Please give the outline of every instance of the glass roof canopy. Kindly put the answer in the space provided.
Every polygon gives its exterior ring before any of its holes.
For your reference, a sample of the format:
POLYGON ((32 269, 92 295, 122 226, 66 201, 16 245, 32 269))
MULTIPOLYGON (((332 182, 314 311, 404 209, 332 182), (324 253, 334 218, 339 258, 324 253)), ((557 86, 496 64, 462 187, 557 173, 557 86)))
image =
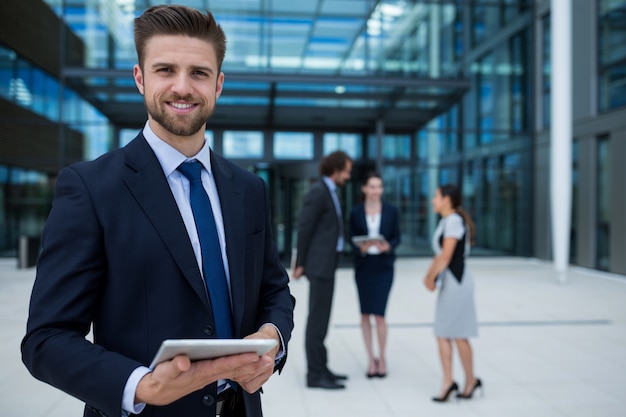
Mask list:
POLYGON ((145 110, 132 78, 132 67, 137 62, 132 33, 133 19, 154 4, 177 3, 212 12, 227 35, 227 51, 222 70, 225 74, 225 86, 209 126, 234 128, 373 130, 378 120, 383 120, 386 131, 409 131, 417 129, 456 103, 469 87, 469 82, 460 77, 462 57, 461 8, 451 3, 398 0, 178 0, 174 1, 134 0, 45 0, 85 44, 83 66, 67 65, 62 71, 63 81, 82 94, 118 127, 140 127, 145 121, 145 110))

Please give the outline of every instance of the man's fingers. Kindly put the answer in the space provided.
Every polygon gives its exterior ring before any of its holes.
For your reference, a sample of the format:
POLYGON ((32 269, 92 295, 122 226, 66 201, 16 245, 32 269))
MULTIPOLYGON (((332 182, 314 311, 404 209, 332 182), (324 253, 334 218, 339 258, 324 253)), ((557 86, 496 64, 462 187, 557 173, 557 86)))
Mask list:
POLYGON ((191 365, 191 362, 188 356, 184 355, 178 355, 172 359, 172 363, 180 372, 184 372, 190 369, 191 365))

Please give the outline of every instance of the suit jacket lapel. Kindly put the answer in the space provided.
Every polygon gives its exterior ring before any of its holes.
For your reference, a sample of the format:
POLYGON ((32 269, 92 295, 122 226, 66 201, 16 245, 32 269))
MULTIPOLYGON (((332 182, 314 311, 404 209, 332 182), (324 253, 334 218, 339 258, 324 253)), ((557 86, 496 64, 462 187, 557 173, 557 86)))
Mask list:
MULTIPOLYGON (((334 192, 337 197, 337 200, 339 200, 339 197, 336 191, 332 191, 326 183, 323 178, 320 178, 320 182, 326 191, 327 198, 329 199, 332 206, 336 214, 336 219, 338 228, 340 234, 343 227, 343 220, 339 216, 337 213, 337 209, 335 205, 335 201, 332 194, 334 192)), ((343 217, 343 210, 341 214, 343 217)))
POLYGON ((386 214, 385 205, 384 203, 381 203, 381 214, 380 227, 379 234, 384 235, 387 229, 386 228, 386 222, 387 218, 386 214))
POLYGON ((127 186, 160 235, 162 239, 182 273, 197 294, 202 300, 207 309, 210 309, 203 280, 183 221, 164 174, 161 166, 153 152, 141 134, 125 148, 126 156, 126 162, 132 171, 124 180, 127 186))
POLYGON ((244 265, 242 261, 245 251, 246 232, 244 226, 244 207, 243 196, 237 184, 237 180, 232 169, 224 159, 211 152, 211 168, 218 192, 223 219, 226 244, 226 252, 228 261, 235 335, 239 334, 245 306, 245 288, 244 265))
POLYGON ((365 209, 365 205, 363 202, 362 208, 357 211, 358 215, 357 219, 360 230, 364 232, 358 234, 367 235, 369 232, 367 224, 365 209))

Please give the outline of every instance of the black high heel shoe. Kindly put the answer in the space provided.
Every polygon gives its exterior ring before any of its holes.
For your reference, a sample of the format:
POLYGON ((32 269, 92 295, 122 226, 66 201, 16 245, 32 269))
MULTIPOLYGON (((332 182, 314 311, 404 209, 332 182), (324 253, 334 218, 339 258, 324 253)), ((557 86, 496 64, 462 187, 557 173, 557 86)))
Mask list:
POLYGON ((452 382, 452 383, 447 390, 443 397, 434 397, 433 396, 432 401, 437 402, 446 402, 453 391, 458 391, 458 386, 456 382, 452 382))
MULTIPOLYGON (((370 373, 368 369, 368 372, 366 373, 366 377, 369 379, 379 376, 378 375, 377 371, 370 373)), ((375 368, 378 369, 378 360, 376 359, 374 359, 375 368)))
POLYGON ((460 399, 471 399, 475 390, 479 388, 481 388, 481 395, 483 394, 482 381, 478 378, 476 378, 476 381, 470 392, 466 395, 462 393, 458 393, 456 397, 460 399))
POLYGON ((379 378, 384 378, 388 375, 387 374, 386 372, 380 372, 379 367, 380 369, 380 364, 381 364, 380 360, 378 360, 376 366, 377 364, 377 371, 376 376, 379 378))

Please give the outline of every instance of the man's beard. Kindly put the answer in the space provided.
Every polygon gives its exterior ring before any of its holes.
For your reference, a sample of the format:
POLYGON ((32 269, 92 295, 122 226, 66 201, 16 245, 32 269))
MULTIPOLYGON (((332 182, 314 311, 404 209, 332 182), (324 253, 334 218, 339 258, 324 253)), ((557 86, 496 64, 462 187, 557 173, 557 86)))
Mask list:
MULTIPOLYGON (((152 102, 150 103, 146 100, 144 100, 149 116, 166 130, 171 133, 178 136, 191 136, 201 130, 206 124, 208 119, 214 111, 205 107, 207 109, 205 112, 199 111, 194 112, 188 115, 180 115, 168 114, 164 108, 165 104, 162 104, 161 107, 152 102)), ((175 97, 170 101, 189 100, 189 98, 175 97)), ((204 103, 203 101, 200 105, 201 107, 204 103)))

